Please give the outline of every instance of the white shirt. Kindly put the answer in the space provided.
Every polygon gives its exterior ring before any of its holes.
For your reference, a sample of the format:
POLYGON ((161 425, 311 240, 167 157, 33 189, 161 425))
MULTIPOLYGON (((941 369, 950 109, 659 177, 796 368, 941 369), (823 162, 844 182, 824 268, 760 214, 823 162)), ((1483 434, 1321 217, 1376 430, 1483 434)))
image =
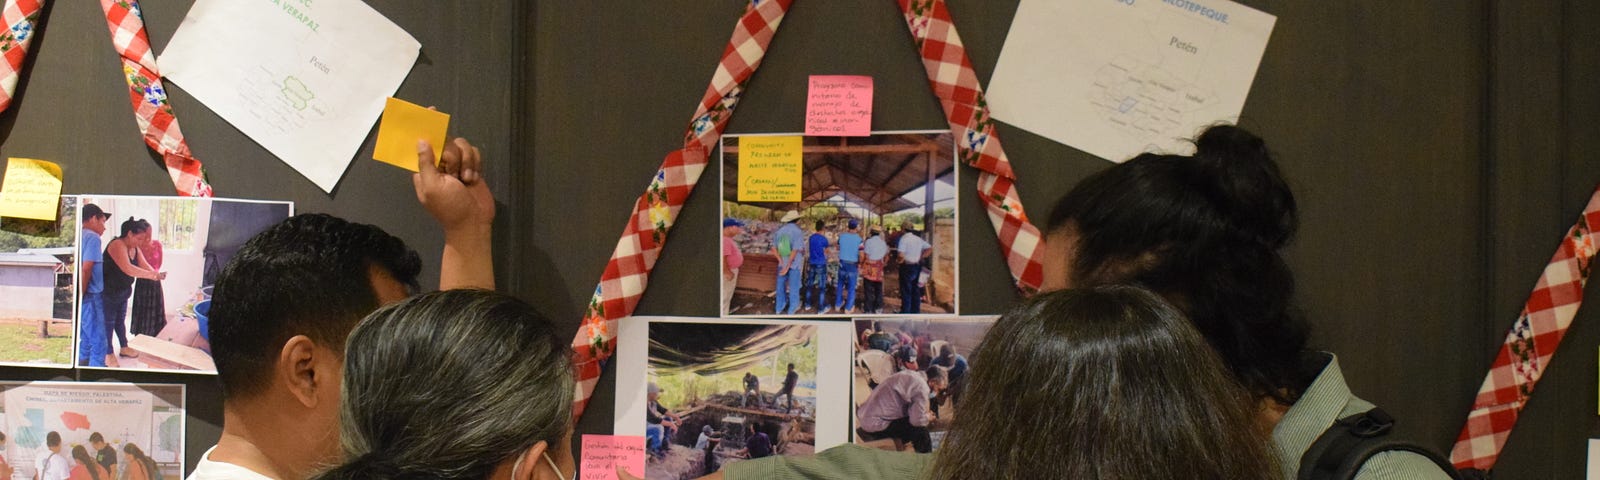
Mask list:
POLYGON ((35 465, 36 471, 40 472, 40 480, 64 480, 69 478, 71 466, 64 455, 46 450, 41 452, 35 461, 35 465))
POLYGON ((899 241, 897 248, 900 252, 903 261, 909 263, 915 263, 920 262, 923 251, 931 246, 916 235, 908 232, 902 235, 899 241))
POLYGON ((856 409, 859 428, 867 432, 883 432, 892 421, 902 418, 908 418, 910 425, 924 427, 930 424, 929 399, 931 391, 926 378, 922 372, 911 370, 903 370, 890 376, 873 390, 866 401, 856 409))
POLYGON ((206 451, 194 470, 188 475, 187 480, 273 480, 272 478, 238 465, 229 463, 209 460, 209 456, 216 447, 212 447, 206 451))
POLYGON ((874 261, 882 261, 888 252, 888 247, 881 234, 867 239, 864 243, 864 250, 867 260, 874 261))

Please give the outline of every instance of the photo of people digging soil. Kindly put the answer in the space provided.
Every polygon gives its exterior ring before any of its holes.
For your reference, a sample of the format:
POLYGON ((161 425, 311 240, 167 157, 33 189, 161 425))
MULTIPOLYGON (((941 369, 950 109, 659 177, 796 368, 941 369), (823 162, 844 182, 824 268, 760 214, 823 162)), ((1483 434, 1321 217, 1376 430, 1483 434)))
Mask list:
POLYGON ((716 472, 727 463, 773 455, 805 455, 816 451, 818 327, 809 325, 717 324, 707 323, 652 323, 649 327, 648 372, 645 424, 648 479, 690 479, 716 472))

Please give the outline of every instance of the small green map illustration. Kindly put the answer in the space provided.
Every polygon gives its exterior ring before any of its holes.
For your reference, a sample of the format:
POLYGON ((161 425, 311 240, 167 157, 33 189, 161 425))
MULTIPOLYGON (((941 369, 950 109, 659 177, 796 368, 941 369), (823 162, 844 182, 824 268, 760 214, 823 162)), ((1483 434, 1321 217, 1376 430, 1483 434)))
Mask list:
POLYGON ((284 78, 282 92, 284 96, 296 110, 304 110, 315 96, 301 80, 292 75, 284 78))
POLYGON ((183 434, 182 414, 167 417, 159 426, 158 429, 159 446, 161 450, 176 452, 181 451, 183 434))

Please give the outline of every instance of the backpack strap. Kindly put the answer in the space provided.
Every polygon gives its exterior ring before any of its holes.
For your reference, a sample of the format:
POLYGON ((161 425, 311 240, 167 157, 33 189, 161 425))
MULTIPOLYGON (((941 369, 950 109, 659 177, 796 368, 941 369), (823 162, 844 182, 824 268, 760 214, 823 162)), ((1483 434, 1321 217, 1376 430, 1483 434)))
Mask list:
POLYGON ((1463 479, 1447 460, 1435 452, 1417 444, 1396 439, 1390 436, 1395 422, 1393 418, 1380 408, 1375 407, 1370 410, 1339 419, 1320 436, 1302 456, 1298 476, 1298 480, 1343 480, 1355 478, 1367 461, 1377 454, 1392 451, 1406 451, 1415 453, 1429 459, 1454 479, 1463 479))

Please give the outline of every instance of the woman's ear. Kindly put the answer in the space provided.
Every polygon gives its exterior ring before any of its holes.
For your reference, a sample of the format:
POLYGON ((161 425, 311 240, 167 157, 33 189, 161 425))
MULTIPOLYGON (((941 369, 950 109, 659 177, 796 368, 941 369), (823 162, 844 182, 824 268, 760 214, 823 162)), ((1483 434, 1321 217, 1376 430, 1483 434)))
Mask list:
MULTIPOLYGON (((523 453, 520 465, 513 465, 512 480, 541 480, 555 478, 559 478, 553 468, 544 457, 548 446, 546 442, 540 440, 523 453)), ((560 475, 566 475, 563 471, 560 475)))

